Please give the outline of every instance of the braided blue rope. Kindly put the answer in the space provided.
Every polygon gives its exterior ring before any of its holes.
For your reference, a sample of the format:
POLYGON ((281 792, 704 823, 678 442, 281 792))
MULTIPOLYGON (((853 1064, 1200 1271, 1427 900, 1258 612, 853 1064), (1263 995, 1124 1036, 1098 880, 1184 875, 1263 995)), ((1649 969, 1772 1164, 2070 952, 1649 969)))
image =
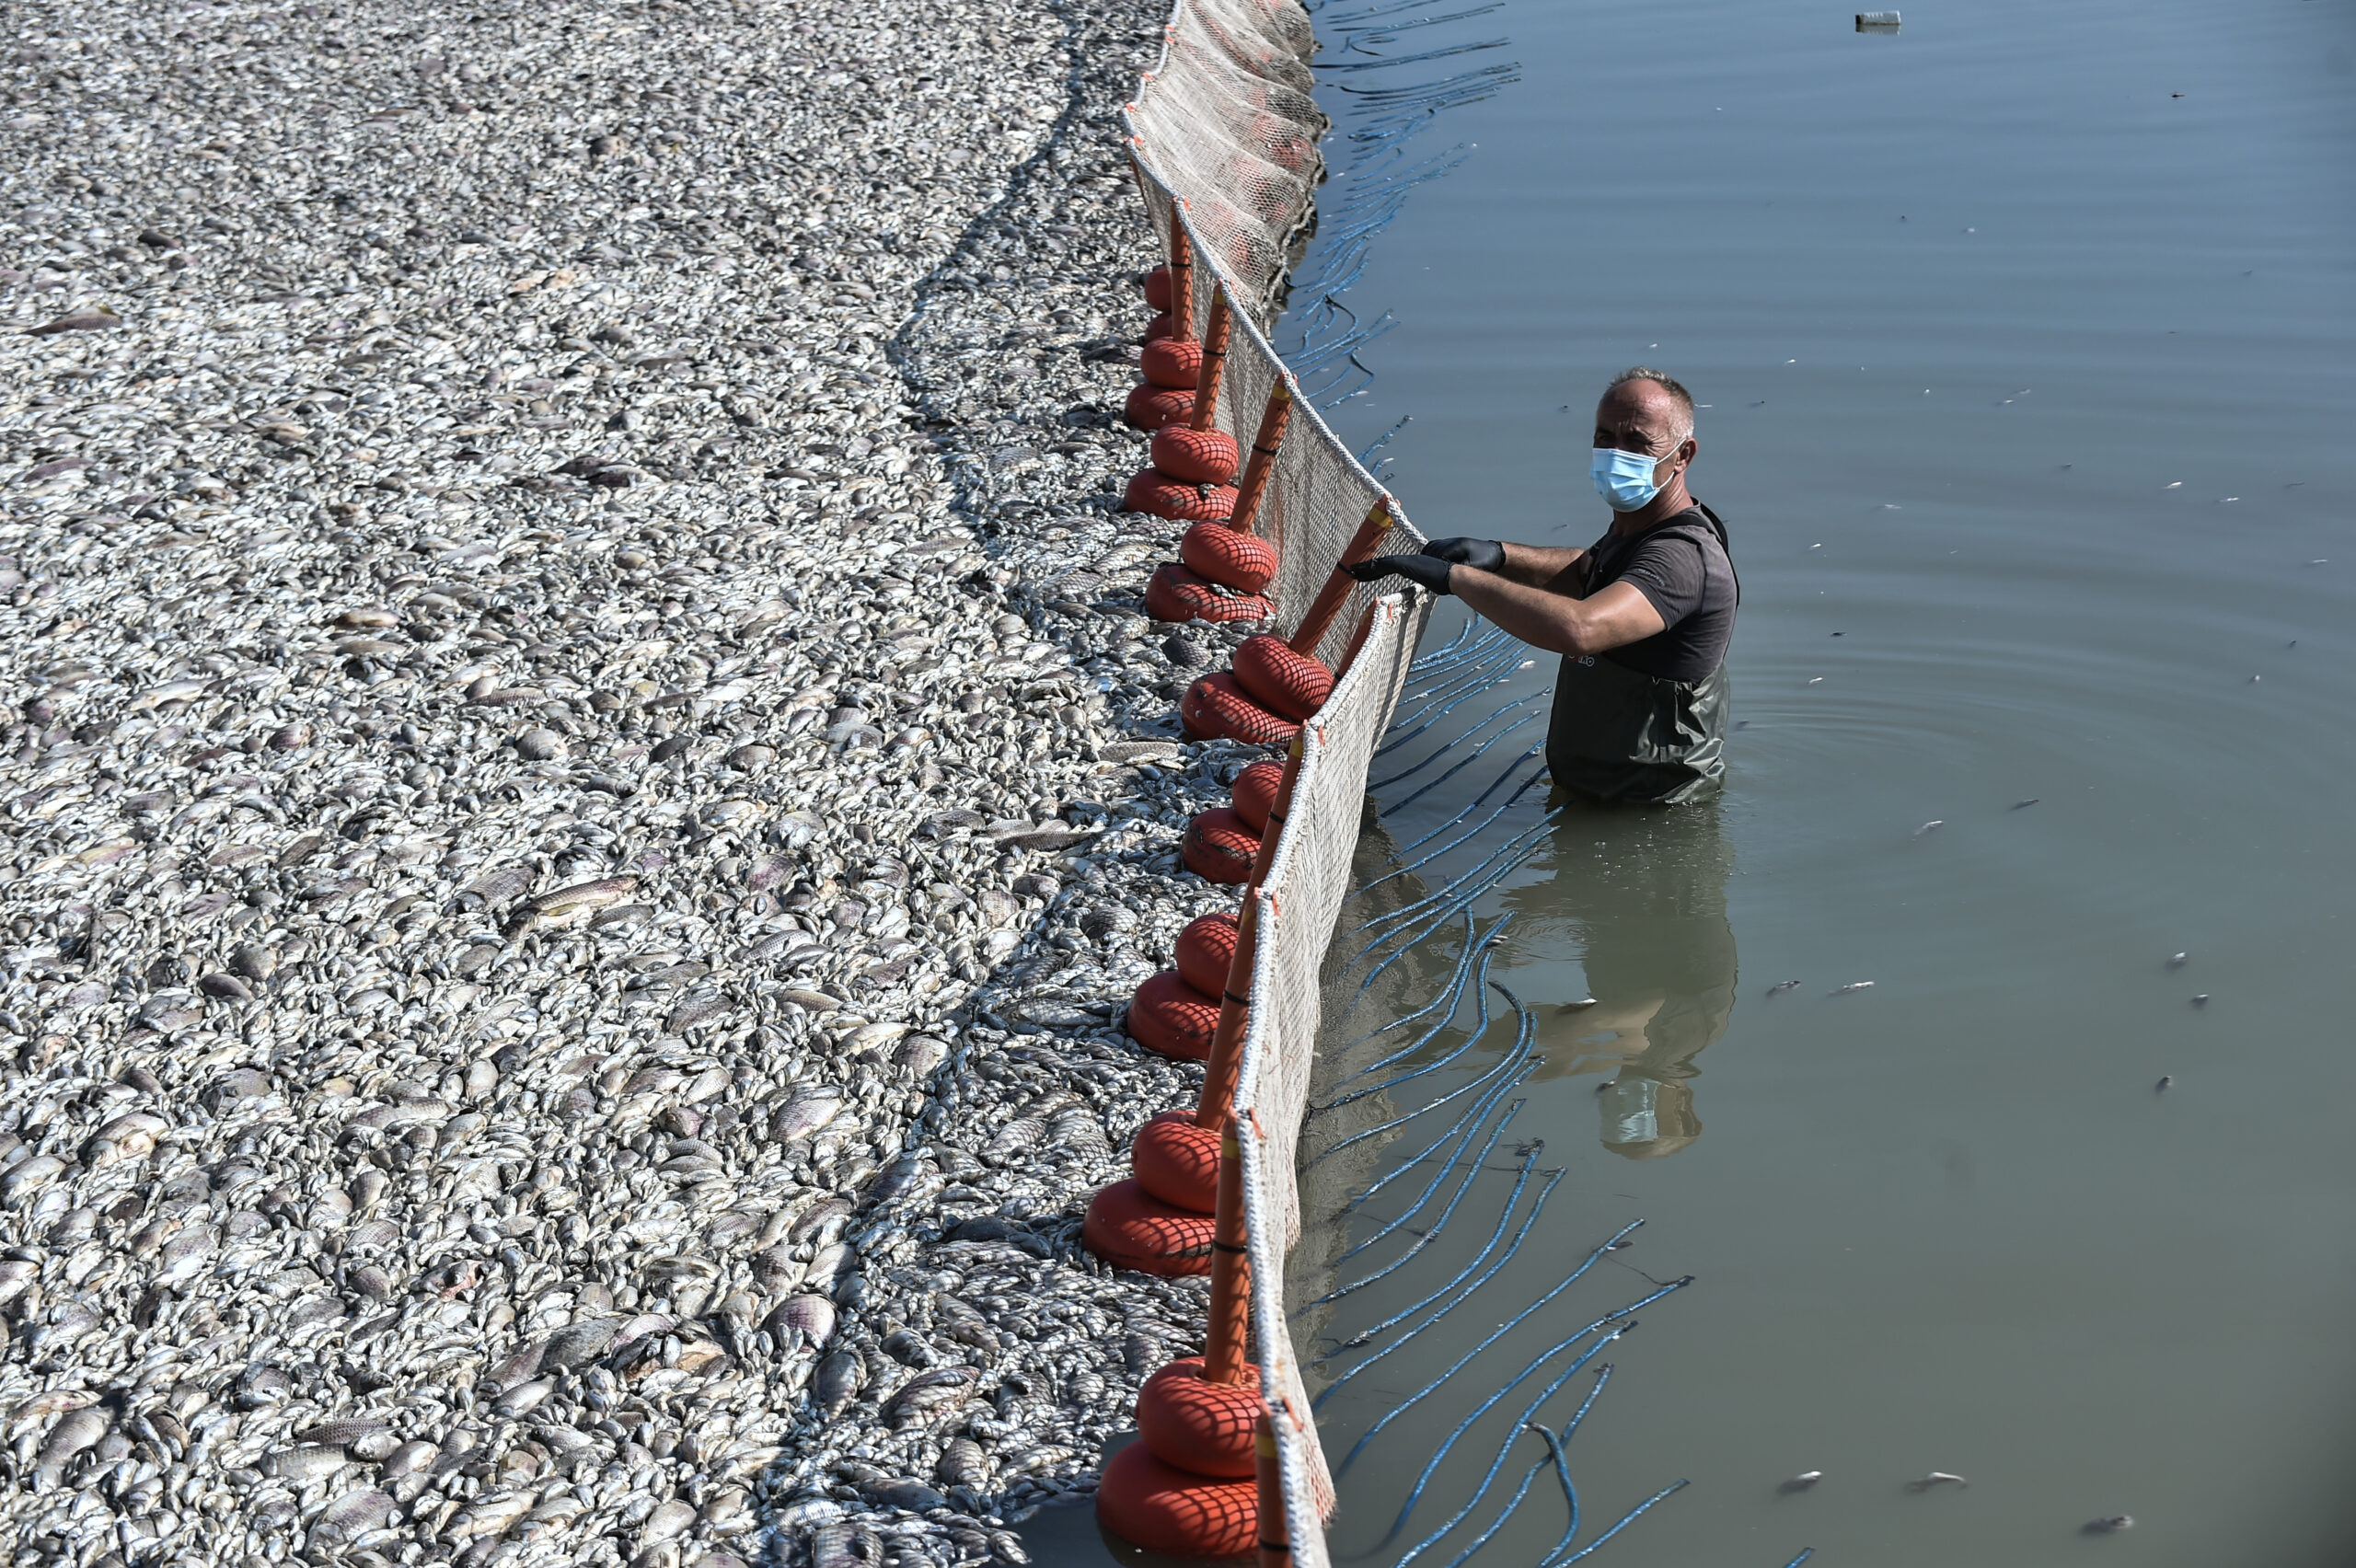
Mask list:
POLYGON ((1569 1556, 1558 1560, 1551 1556, 1542 1561, 1537 1568, 1565 1568, 1593 1552, 1652 1506, 1690 1483, 1688 1480, 1680 1479, 1638 1505, 1586 1547, 1569 1556))
MULTIPOLYGON (((1505 1446, 1501 1447, 1465 1505, 1438 1528, 1400 1558, 1395 1568, 1402 1568, 1449 1534, 1473 1511, 1493 1483, 1513 1445, 1541 1408, 1565 1383, 1625 1330, 1618 1330, 1604 1337, 1579 1355, 1524 1409, 1505 1446)), ((1432 1457, 1392 1528, 1392 1536, 1403 1526, 1426 1484, 1463 1427, 1432 1457)), ((1530 1472, 1534 1479, 1538 1466, 1530 1472)))

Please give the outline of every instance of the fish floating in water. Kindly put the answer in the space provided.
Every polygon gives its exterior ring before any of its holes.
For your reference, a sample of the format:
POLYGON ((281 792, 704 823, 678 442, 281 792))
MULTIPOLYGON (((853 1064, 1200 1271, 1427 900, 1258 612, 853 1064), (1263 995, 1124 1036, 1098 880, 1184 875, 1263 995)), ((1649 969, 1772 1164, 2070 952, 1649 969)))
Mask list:
POLYGON ((2189 962, 2189 951, 2178 951, 2168 958, 2165 962, 2165 968, 2171 972, 2183 968, 2189 962))
POLYGON ((2084 1533, 2093 1534, 2116 1532, 2132 1528, 2134 1522, 2131 1516, 2123 1515, 2100 1517, 2089 1522, 2082 1528, 2084 1533))
POLYGON ((1874 987, 1875 982, 1869 980, 1849 983, 1838 987, 1831 994, 1836 996, 1849 994, 1874 987))
POLYGON ((1823 1478, 1824 1472, 1819 1470, 1811 1470, 1798 1474, 1781 1483, 1778 1491, 1789 1494, 1806 1491, 1813 1486, 1823 1478))
POLYGON ((1933 1470, 1923 1477, 1908 1483, 1908 1491, 1925 1492, 1944 1483, 1951 1483, 1960 1487, 1969 1487, 1968 1479, 1958 1474, 1933 1470))
POLYGON ((1944 819, 1934 819, 1923 824, 1914 831, 1912 836, 1919 837, 1934 830, 1944 825, 1944 819))
POLYGON ((1771 997, 1798 987, 1803 982, 1796 979, 1777 983, 1770 987, 1765 994, 1771 997))

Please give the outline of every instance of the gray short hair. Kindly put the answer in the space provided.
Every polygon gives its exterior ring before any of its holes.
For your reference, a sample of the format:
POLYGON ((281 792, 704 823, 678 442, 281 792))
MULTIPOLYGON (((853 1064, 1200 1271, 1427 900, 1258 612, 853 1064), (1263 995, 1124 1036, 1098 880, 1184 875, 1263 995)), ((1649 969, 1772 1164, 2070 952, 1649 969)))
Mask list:
POLYGON ((1629 367, 1617 375, 1605 389, 1607 393, 1631 382, 1642 381, 1657 385, 1669 393, 1679 412, 1679 428, 1675 439, 1680 443, 1692 436, 1694 428, 1694 401, 1687 388, 1667 373, 1651 367, 1638 365, 1629 367))

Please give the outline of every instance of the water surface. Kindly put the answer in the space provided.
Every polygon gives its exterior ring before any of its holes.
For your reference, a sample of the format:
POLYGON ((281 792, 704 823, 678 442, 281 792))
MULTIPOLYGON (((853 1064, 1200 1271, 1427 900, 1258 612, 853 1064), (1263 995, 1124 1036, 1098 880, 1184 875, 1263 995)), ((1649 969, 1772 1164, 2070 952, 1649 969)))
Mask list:
MULTIPOLYGON (((1336 1560, 1387 1564, 1461 1503, 1505 1436, 1502 1409, 1468 1438, 1401 1536, 1383 1533, 1438 1438, 1532 1355, 1657 1280, 1696 1277, 1603 1355, 1619 1368, 1570 1449, 1584 1504, 1600 1523, 1679 1477, 1692 1481, 1597 1556, 1657 1564, 1823 1562, 2337 1565, 2356 1560, 2356 1034, 2348 1022, 2356 631, 2356 342, 2349 182, 2356 166, 2356 16, 2323 0, 1910 7, 1897 37, 1854 33, 1850 10, 1768 0, 1606 7, 1516 2, 1450 34, 1507 37, 1524 80, 1434 130, 1478 151, 1411 200, 1349 297, 1400 322, 1363 353, 1377 379, 1332 417, 1360 445, 1406 414, 1392 482, 1424 530, 1586 544, 1608 521, 1585 479, 1588 413, 1608 373, 1637 361, 1668 368, 1703 402, 1693 488, 1728 520, 1747 601, 1731 660, 1738 731, 1724 800, 1677 814, 1573 811, 1479 917, 1514 915, 1492 974, 1531 1008, 1546 1066, 1464 1209, 1415 1264, 1303 1325, 1330 1338, 1391 1315, 1470 1261, 1505 1203, 1518 1139, 1567 1173, 1522 1252, 1456 1320, 1340 1391, 1322 1412, 1333 1454, 1631 1218, 1636 1238, 1345 1471, 1336 1560), (1934 1469, 1969 1476, 1969 1488, 1904 1489, 1934 1469), (2081 1525, 2123 1512, 2132 1530, 2093 1538, 2081 1525)), ((1328 1037, 1328 1082, 1355 1062, 1347 1040, 1441 987, 1460 949, 1451 936, 1392 971, 1328 1037)), ((1311 1238, 1291 1287, 1301 1300, 1392 1254, 1330 1262, 1402 1208, 1416 1179, 1311 1238)), ((1479 1561, 1533 1563, 1562 1528, 1560 1489, 1548 1477, 1479 1561)), ((1365 879, 1471 798, 1454 783, 1386 817, 1361 857, 1365 879)), ((1325 1211, 1426 1136, 1384 1141, 1311 1174, 1325 1211)), ((1505 1029, 1395 1101, 1393 1115, 1495 1060, 1505 1029)), ((1544 660, 1457 722, 1551 678, 1544 660)), ((1344 917, 1346 928, 1410 895, 1394 882, 1344 917)), ((1591 1380, 1582 1373, 1545 1412, 1559 1428, 1591 1380)), ((1483 844, 1539 821, 1534 792, 1483 844)), ((1507 1465, 1507 1487, 1544 1451, 1530 1438, 1507 1465)), ((1406 881, 1421 897, 1470 850, 1406 881)), ((1438 1567, 1471 1539, 1469 1528, 1417 1560, 1438 1567)), ((1494 778, 1513 743, 1459 778, 1494 778)))

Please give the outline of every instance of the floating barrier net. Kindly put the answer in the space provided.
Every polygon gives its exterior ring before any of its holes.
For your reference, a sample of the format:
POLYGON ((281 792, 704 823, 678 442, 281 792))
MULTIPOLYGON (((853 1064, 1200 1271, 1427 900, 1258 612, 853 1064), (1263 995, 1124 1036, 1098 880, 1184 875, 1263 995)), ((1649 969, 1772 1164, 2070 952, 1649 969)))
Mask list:
MULTIPOLYGON (((1283 1297, 1286 1257, 1300 1232, 1294 1149, 1307 1107, 1320 1024, 1321 969, 1349 886, 1370 765, 1399 698, 1423 628, 1428 599, 1357 585, 1311 651, 1329 668, 1348 667, 1302 732, 1302 755, 1291 807, 1264 882, 1252 895, 1259 935, 1235 1104, 1251 1276, 1253 1352, 1274 1432, 1291 1556, 1305 1568, 1327 1568, 1323 1526, 1334 1506, 1333 1482, 1314 1429, 1283 1297)), ((1311 19, 1294 0, 1176 0, 1160 60, 1122 117, 1140 186, 1166 254, 1192 253, 1191 338, 1208 332, 1215 292, 1229 301, 1230 337, 1216 423, 1247 451, 1272 391, 1298 388, 1267 337, 1281 306, 1288 267, 1307 233, 1327 121, 1310 96, 1311 19)), ((1274 462, 1256 531, 1275 547, 1280 565, 1267 590, 1276 632, 1293 635, 1344 554, 1415 550, 1424 541, 1380 485, 1304 399, 1295 397, 1291 426, 1274 462)))

